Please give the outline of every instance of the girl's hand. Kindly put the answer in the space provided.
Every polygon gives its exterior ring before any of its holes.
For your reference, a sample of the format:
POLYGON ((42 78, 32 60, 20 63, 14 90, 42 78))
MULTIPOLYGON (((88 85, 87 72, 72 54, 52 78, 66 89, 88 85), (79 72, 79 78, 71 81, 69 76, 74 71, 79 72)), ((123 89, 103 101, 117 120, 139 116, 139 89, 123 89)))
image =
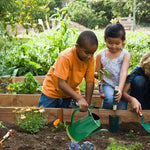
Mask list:
POLYGON ((118 94, 117 92, 114 98, 117 99, 115 100, 119 102, 122 96, 122 94, 121 90, 118 90, 118 94))
POLYGON ((139 110, 142 110, 141 104, 140 103, 137 99, 133 97, 131 103, 131 107, 137 112, 135 113, 139 113, 139 110))

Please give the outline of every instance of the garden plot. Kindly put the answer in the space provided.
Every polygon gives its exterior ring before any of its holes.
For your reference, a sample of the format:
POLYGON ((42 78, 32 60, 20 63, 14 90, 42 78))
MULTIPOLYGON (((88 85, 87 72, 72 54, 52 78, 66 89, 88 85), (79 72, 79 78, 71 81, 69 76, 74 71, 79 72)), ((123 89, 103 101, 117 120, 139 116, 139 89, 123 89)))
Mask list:
MULTIPOLYGON (((23 131, 19 129, 16 125, 16 123, 9 123, 13 121, 6 122, 3 122, 3 125, 7 127, 9 129, 1 128, 0 129, 0 136, 1 140, 2 138, 10 128, 14 131, 14 135, 13 135, 8 139, 4 142, 1 148, 3 150, 9 149, 10 150, 31 150, 29 149, 36 150, 69 150, 68 145, 70 141, 69 137, 67 135, 66 131, 64 130, 53 132, 52 131, 53 127, 54 129, 53 122, 54 120, 59 117, 59 115, 63 116, 63 120, 68 122, 66 124, 70 124, 71 115, 74 110, 75 109, 46 109, 46 113, 48 114, 49 122, 47 125, 36 134, 31 134, 23 131)), ((134 150, 136 145, 137 146, 136 148, 140 150, 146 150, 150 149, 149 135, 142 127, 139 122, 140 122, 140 118, 134 113, 127 110, 127 111, 118 110, 116 113, 120 116, 120 120, 119 129, 118 133, 112 133, 108 131, 106 131, 100 132, 90 136, 88 136, 82 139, 79 143, 82 146, 83 142, 88 141, 94 145, 94 150, 102 150, 106 149, 109 145, 115 147, 115 148, 128 146, 132 150, 134 150), (141 142, 139 143, 136 142, 141 142)), ((108 115, 113 113, 112 112, 111 110, 103 110, 91 109, 91 112, 98 114, 100 117, 101 124, 101 128, 109 129, 108 122, 108 115)), ((75 121, 81 118, 86 115, 87 115, 87 111, 86 113, 77 112, 74 119, 75 121)), ((7 116, 10 116, 9 120, 10 119, 14 117, 16 117, 11 115, 14 108, 6 108, 7 110, 7 116)), ((145 117, 144 121, 149 120, 149 114, 148 116, 149 111, 143 111, 143 114, 145 117)), ((4 110, 0 109, 0 114, 2 114, 0 117, 6 113, 4 110)), ((6 115, 5 118, 7 118, 6 115)))

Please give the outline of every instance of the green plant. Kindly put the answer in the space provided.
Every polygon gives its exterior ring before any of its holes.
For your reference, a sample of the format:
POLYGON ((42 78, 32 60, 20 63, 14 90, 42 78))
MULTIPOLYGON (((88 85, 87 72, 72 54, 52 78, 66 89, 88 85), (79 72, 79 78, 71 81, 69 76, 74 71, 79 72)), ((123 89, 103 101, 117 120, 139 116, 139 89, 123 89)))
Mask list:
POLYGON ((125 134, 126 136, 130 138, 134 138, 136 134, 134 131, 135 130, 130 130, 129 133, 125 134))
POLYGON ((0 121, 0 128, 6 128, 7 130, 7 127, 3 125, 3 121, 0 121))
POLYGON ((17 109, 13 110, 14 114, 15 112, 17 116, 17 124, 19 127, 27 132, 31 133, 31 134, 39 132, 41 128, 42 129, 46 124, 48 119, 47 120, 47 115, 44 114, 45 110, 44 111, 43 106, 39 107, 41 108, 33 107, 26 106, 26 107, 21 109, 17 109))
POLYGON ((79 85, 80 91, 84 92, 85 90, 85 83, 86 85, 85 80, 84 78, 79 85))
POLYGON ((24 81, 21 87, 21 91, 24 93, 34 93, 40 85, 38 81, 34 78, 31 72, 30 72, 26 74, 25 77, 24 81))
POLYGON ((99 70, 98 75, 98 80, 101 81, 100 88, 100 92, 101 92, 100 96, 101 98, 105 98, 105 93, 104 95, 102 87, 103 83, 103 74, 106 73, 106 77, 108 78, 110 74, 109 73, 107 70, 108 69, 102 68, 103 69, 99 70))
POLYGON ((28 93, 32 93, 36 92, 40 85, 40 84, 34 77, 31 72, 28 72, 25 76, 24 82, 16 82, 12 84, 10 84, 7 86, 8 94, 15 94, 19 92, 22 92, 24 94, 28 93))
POLYGON ((65 121, 63 122, 59 120, 61 119, 57 119, 53 122, 54 128, 52 129, 53 133, 55 131, 65 130, 66 128, 66 122, 65 121))
POLYGON ((142 143, 136 142, 134 144, 126 145, 125 144, 120 142, 116 142, 114 138, 109 138, 109 139, 111 143, 110 144, 106 149, 107 150, 138 150, 138 148, 142 147, 142 143))

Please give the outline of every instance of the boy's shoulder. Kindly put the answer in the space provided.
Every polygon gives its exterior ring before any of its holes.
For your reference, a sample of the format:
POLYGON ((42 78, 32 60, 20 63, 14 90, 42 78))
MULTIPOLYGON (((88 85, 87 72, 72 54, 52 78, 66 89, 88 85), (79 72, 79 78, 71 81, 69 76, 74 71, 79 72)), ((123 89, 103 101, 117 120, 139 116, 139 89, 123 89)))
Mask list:
POLYGON ((64 57, 72 57, 73 56, 75 51, 75 47, 70 47, 72 48, 68 48, 61 52, 60 55, 64 57))

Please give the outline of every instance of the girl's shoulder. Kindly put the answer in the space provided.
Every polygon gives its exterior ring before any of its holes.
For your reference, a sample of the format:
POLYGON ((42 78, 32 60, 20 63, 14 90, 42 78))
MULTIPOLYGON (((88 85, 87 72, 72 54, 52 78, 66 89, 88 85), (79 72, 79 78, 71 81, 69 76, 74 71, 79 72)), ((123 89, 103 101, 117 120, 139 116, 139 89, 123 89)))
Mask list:
POLYGON ((122 55, 125 57, 130 58, 130 52, 129 54, 128 50, 124 49, 122 51, 122 55))
POLYGON ((105 50, 106 49, 104 49, 100 50, 97 54, 98 55, 102 55, 103 52, 104 54, 105 50))

